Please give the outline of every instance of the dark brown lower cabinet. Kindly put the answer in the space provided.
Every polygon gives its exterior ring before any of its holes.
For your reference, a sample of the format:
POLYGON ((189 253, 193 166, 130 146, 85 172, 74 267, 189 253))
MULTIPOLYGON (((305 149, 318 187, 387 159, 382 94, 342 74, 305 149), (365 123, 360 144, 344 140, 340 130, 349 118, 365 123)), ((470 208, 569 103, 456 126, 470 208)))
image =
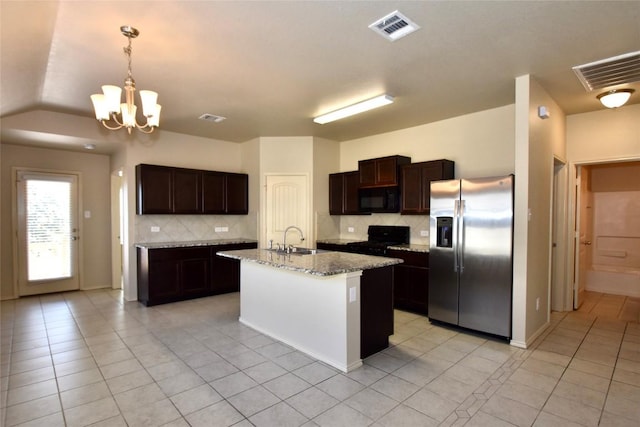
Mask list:
POLYGON ((347 246, 343 244, 328 243, 316 242, 316 245, 317 249, 332 251, 343 252, 349 252, 346 250, 347 246))
POLYGON ((394 307, 398 309, 410 311, 426 315, 428 314, 428 284, 429 262, 429 254, 425 252, 418 252, 388 249, 386 256, 403 259, 404 263, 394 266, 394 307))
POLYGON ((222 245, 211 247, 214 252, 211 259, 212 269, 211 285, 214 294, 233 292, 238 292, 240 289, 240 261, 216 255, 215 253, 225 251, 257 248, 257 243, 245 243, 243 244, 222 245))
POLYGON ((213 295, 222 293, 238 291, 240 279, 239 261, 220 257, 216 255, 217 251, 256 248, 258 243, 242 243, 240 244, 164 248, 137 248, 138 300, 148 306, 213 295))
POLYGON ((361 304, 360 310, 361 314, 361 358, 363 359, 388 347, 389 343, 389 336, 394 333, 393 290, 393 274, 394 266, 364 270, 360 280, 361 304))

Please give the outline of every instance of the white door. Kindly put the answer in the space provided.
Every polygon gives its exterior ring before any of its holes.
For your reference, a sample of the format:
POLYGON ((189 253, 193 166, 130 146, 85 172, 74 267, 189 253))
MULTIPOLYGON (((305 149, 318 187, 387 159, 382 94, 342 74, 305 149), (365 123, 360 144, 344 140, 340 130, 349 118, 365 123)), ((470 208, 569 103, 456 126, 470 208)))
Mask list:
POLYGON ((582 302, 582 296, 585 290, 586 274, 590 263, 591 255, 592 233, 592 201, 591 192, 589 186, 589 170, 584 166, 578 166, 576 180, 576 221, 574 267, 574 309, 578 309, 582 302))
POLYGON ((16 214, 18 230, 17 242, 18 278, 18 290, 20 296, 79 289, 78 266, 78 175, 50 173, 23 170, 18 170, 16 178, 17 184, 16 214))
POLYGON ((309 215, 308 175, 266 175, 265 244, 272 240, 275 248, 277 243, 283 244, 284 232, 288 226, 298 226, 303 232, 305 240, 301 241, 299 231, 292 229, 287 233, 287 244, 302 247, 310 247, 309 215))

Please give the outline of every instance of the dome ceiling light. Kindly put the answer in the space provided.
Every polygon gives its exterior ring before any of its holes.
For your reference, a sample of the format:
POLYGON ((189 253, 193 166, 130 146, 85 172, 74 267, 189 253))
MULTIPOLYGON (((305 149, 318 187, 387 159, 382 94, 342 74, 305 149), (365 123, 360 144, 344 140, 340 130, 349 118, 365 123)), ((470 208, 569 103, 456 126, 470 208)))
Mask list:
POLYGON ((612 90, 598 95, 597 97, 604 106, 608 108, 616 108, 620 107, 626 103, 634 92, 634 89, 619 89, 615 90, 612 90))

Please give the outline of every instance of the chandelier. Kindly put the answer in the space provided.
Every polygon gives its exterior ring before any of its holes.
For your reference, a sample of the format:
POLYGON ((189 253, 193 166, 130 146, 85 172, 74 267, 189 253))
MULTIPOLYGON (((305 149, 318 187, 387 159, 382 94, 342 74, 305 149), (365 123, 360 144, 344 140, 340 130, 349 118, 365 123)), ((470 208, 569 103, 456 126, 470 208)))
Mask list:
POLYGON ((152 133, 159 124, 161 105, 157 104, 158 93, 147 90, 140 90, 143 114, 146 119, 146 124, 142 125, 138 124, 136 117, 137 107, 134 102, 135 82, 132 76, 131 65, 132 39, 139 35, 139 30, 130 26, 123 26, 119 28, 128 41, 128 46, 123 48, 128 60, 128 73, 124 82, 125 102, 121 104, 121 88, 113 85, 102 85, 103 94, 92 94, 91 98, 97 119, 109 130, 118 130, 125 127, 130 135, 134 127, 145 133, 152 133))

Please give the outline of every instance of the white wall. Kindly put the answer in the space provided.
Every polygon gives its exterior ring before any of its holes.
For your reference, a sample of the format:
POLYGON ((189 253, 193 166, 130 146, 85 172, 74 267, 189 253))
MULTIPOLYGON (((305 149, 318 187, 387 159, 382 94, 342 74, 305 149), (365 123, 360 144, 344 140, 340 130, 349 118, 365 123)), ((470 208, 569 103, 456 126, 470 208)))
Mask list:
POLYGON ((613 110, 605 109, 588 113, 567 116, 567 160, 573 164, 580 163, 599 162, 609 160, 636 159, 640 158, 640 103, 621 107, 613 110))
POLYGON ((61 171, 81 172, 81 211, 91 210, 91 218, 86 219, 81 215, 80 231, 81 271, 81 288, 86 289, 111 286, 110 217, 110 186, 109 157, 104 155, 3 144, 0 146, 1 156, 1 229, 1 282, 0 297, 4 299, 18 297, 14 294, 12 234, 12 167, 19 167, 61 171))
POLYGON ((416 162, 446 158, 455 161, 455 178, 469 178, 504 175, 513 173, 515 169, 514 157, 515 105, 506 106, 465 115, 437 122, 368 137, 342 142, 340 146, 340 171, 357 170, 359 160, 398 154, 411 157, 412 162, 416 162))
POLYGON ((565 114, 544 89, 529 75, 516 78, 516 127, 514 237, 513 331, 512 344, 526 347, 541 333, 549 322, 550 304, 550 290, 551 230, 554 164, 554 156, 564 158, 565 144, 565 114), (542 104, 551 111, 551 118, 545 119, 538 118, 538 108, 542 104))

